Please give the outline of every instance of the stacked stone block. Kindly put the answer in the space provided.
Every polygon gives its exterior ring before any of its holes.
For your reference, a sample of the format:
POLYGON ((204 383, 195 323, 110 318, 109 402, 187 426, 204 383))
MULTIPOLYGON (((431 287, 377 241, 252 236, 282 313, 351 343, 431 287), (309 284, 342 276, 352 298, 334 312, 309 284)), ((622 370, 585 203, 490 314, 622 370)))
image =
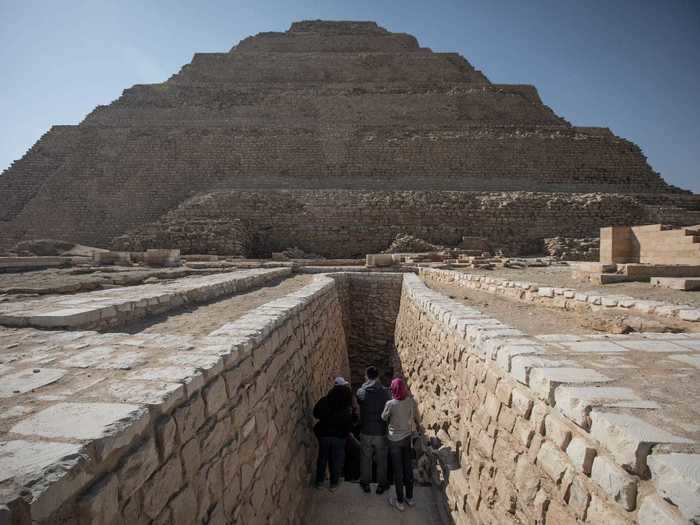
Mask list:
MULTIPOLYGON (((182 523, 302 524, 316 444, 312 431, 311 407, 331 386, 333 376, 349 373, 341 308, 334 281, 319 275, 311 285, 254 310, 206 337, 193 340, 186 351, 175 346, 168 358, 183 353, 181 362, 199 363, 195 366, 166 366, 157 363, 114 380, 130 403, 59 402, 13 425, 0 444, 0 518, 13 525, 33 523, 182 523)), ((64 338, 76 340, 92 335, 75 331, 64 338)), ((114 343, 132 336, 113 335, 114 343)), ((24 331, 24 340, 32 340, 33 332, 24 331)), ((165 347, 169 339, 159 336, 165 347)))
MULTIPOLYGON (((439 439, 440 449, 430 448, 432 481, 444 490, 444 503, 454 523, 647 524, 662 522, 677 524, 692 521, 699 508, 696 502, 684 508, 698 483, 691 467, 682 475, 677 467, 683 460, 694 466, 698 461, 698 441, 679 436, 624 412, 603 408, 590 410, 590 406, 605 405, 605 398, 618 399, 618 407, 655 408, 628 389, 605 386, 612 380, 598 371, 581 365, 582 360, 557 362, 543 340, 564 342, 577 339, 564 335, 537 340, 428 289, 418 277, 405 276, 396 334, 397 358, 418 405, 423 436, 439 439), (672 479, 690 486, 672 495, 663 489, 672 479), (667 469, 666 479, 649 472, 657 464, 664 464, 657 471, 667 469), (676 454, 666 453, 678 446, 676 454)), ((638 347, 660 347, 663 336, 657 341, 645 341, 638 347)), ((593 341, 589 344, 603 353, 604 342, 593 341)), ((670 345, 685 353, 696 343, 686 346, 670 345)))
POLYGON ((588 312, 606 311, 620 313, 630 313, 638 315, 658 317, 667 320, 694 323, 700 322, 700 309, 690 305, 682 305, 659 301, 640 299, 629 296, 585 292, 570 288, 543 286, 536 283, 524 281, 516 281, 482 275, 427 268, 420 268, 419 273, 428 284, 448 285, 466 289, 474 289, 495 295, 499 295, 511 300, 537 305, 573 311, 588 312))

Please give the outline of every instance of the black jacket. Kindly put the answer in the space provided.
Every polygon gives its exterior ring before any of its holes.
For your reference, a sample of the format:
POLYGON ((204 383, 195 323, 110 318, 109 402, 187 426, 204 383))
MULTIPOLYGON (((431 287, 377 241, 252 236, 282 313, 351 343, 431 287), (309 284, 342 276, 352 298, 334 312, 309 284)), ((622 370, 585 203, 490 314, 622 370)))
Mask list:
POLYGON ((385 387, 377 380, 374 384, 369 385, 365 384, 358 391, 357 396, 360 407, 360 432, 365 435, 380 436, 387 434, 387 426, 381 417, 382 412, 386 403, 391 397, 389 390, 385 387))
POLYGON ((319 437, 328 437, 347 438, 352 429, 353 424, 352 401, 352 394, 350 388, 346 386, 334 386, 331 390, 328 395, 320 399, 316 404, 313 410, 314 417, 319 420, 314 427, 315 434, 319 437))

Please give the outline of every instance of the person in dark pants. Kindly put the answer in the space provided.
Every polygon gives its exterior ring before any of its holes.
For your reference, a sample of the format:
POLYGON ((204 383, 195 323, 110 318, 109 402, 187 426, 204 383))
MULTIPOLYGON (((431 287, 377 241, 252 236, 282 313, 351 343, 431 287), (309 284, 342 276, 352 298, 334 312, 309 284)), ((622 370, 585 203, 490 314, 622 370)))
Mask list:
POLYGON ((336 491, 344 463, 346 442, 351 431, 353 422, 352 407, 352 392, 348 383, 343 377, 336 377, 334 386, 327 395, 319 400, 314 407, 313 416, 319 420, 314 427, 314 431, 319 440, 319 448, 315 484, 319 488, 325 480, 326 468, 329 467, 330 473, 330 491, 336 491))
POLYGON ((402 379, 396 377, 391 384, 392 399, 387 402, 382 413, 382 417, 388 424, 389 455, 392 463, 396 496, 389 496, 389 504, 402 512, 405 508, 404 503, 414 507, 413 492, 413 474, 411 456, 411 440, 415 415, 415 405, 413 399, 408 394, 408 389, 402 379))
POLYGON ((386 403, 390 398, 389 390, 379 382, 379 375, 375 366, 369 366, 366 370, 366 382, 357 390, 357 397, 360 408, 360 442, 361 448, 360 483, 364 492, 369 493, 371 489, 373 457, 376 465, 377 479, 376 493, 381 494, 388 488, 387 467, 388 456, 387 431, 387 426, 381 415, 386 403))

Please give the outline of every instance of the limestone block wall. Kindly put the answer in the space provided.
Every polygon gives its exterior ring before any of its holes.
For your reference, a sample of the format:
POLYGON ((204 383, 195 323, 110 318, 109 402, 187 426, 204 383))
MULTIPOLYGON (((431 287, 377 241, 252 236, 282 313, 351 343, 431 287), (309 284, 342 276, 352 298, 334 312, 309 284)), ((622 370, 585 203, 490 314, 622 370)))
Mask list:
POLYGON ((363 383, 366 366, 377 365, 381 374, 392 369, 393 365, 395 324, 398 315, 403 277, 402 273, 361 273, 347 272, 331 275, 336 282, 341 300, 348 352, 351 369, 351 384, 356 385, 363 383))
MULTIPOLYGON (((173 347, 166 359, 180 358, 180 362, 199 363, 195 366, 166 365, 154 359, 149 368, 112 376, 113 390, 134 403, 58 403, 15 424, 0 440, 0 522, 15 525, 73 523, 107 524, 180 523, 301 524, 315 452, 311 410, 315 401, 327 392, 335 375, 349 373, 341 306, 334 280, 318 275, 313 283, 285 297, 263 305, 207 337, 191 340, 187 352, 173 347), (57 418, 47 432, 60 432, 63 443, 46 442, 47 421, 57 418)), ((56 339, 75 340, 91 334, 53 332, 35 337, 38 342, 56 339)), ((31 340, 36 331, 26 328, 16 334, 19 340, 31 340)), ((103 335, 128 344, 137 335, 103 335)), ((164 348, 170 339, 161 337, 164 348)))
POLYGON ((525 281, 515 281, 483 275, 427 268, 419 268, 420 276, 428 283, 447 284, 466 289, 476 289, 490 294, 499 295, 511 300, 554 308, 576 311, 606 311, 651 316, 677 321, 695 323, 700 322, 700 310, 690 305, 680 305, 666 302, 640 299, 628 296, 585 292, 570 288, 553 287, 525 281))
MULTIPOLYGON (((548 352, 543 343, 428 289, 416 275, 405 275, 396 334, 397 358, 418 405, 423 435, 439 437, 442 447, 430 456, 437 460, 432 470, 433 481, 443 489, 444 503, 456 525, 489 523, 602 524, 660 523, 686 523, 670 501, 692 515, 698 509, 696 504, 685 507, 688 490, 680 488, 674 495, 653 472, 654 486, 648 481, 647 456, 657 442, 668 440, 677 443, 692 443, 632 417, 592 411, 593 425, 586 418, 586 399, 581 397, 587 389, 567 389, 572 398, 567 406, 558 389, 564 384, 595 385, 610 379, 577 361, 559 364, 553 359, 539 359, 548 352)), ((666 455, 648 457, 649 466, 682 458, 696 464, 700 458, 694 454, 666 455)), ((596 359, 594 354, 587 358, 589 367, 596 359)), ((601 343, 591 342, 588 349, 601 343)))
POLYGON ((667 265, 700 265, 700 226, 691 226, 674 229, 661 224, 653 224, 637 226, 614 226, 601 228, 601 245, 603 249, 601 256, 601 263, 636 263, 667 265))
MULTIPOLYGON (((320 138, 325 142, 351 139, 360 125, 387 128, 413 125, 417 122, 435 127, 473 125, 528 126, 566 125, 565 121, 542 104, 533 86, 476 86, 455 82, 446 82, 441 85, 395 82, 390 85, 367 82, 353 89, 346 84, 320 83, 293 86, 269 84, 264 87, 217 85, 205 90, 200 85, 137 85, 124 91, 121 97, 108 106, 99 106, 86 117, 85 124, 114 127, 145 126, 157 121, 163 125, 218 126, 234 121, 240 126, 281 130, 293 123, 294 128, 309 130, 322 129, 331 136, 320 138), (331 134, 333 126, 342 126, 343 133, 331 134)), ((614 139, 609 132, 605 138, 614 139)))
MULTIPOLYGON (((368 253, 378 253, 387 248, 398 234, 408 233, 436 244, 458 245, 464 236, 483 236, 496 248, 502 248, 512 253, 530 253, 542 249, 542 239, 554 236, 583 237, 596 235, 602 225, 623 224, 652 220, 668 208, 648 210, 645 204, 634 196, 602 194, 562 194, 518 192, 398 191, 298 190, 257 191, 235 190, 206 193, 187 200, 163 219, 163 223, 198 220, 203 223, 210 221, 214 230, 220 219, 240 218, 253 238, 252 252, 260 257, 295 245, 308 252, 331 257, 363 257, 368 253)), ((120 249, 137 246, 141 235, 138 229, 119 240, 120 249)), ((700 211, 686 210, 686 220, 700 219, 700 211)), ((214 243, 210 249, 217 250, 220 244, 214 243)))

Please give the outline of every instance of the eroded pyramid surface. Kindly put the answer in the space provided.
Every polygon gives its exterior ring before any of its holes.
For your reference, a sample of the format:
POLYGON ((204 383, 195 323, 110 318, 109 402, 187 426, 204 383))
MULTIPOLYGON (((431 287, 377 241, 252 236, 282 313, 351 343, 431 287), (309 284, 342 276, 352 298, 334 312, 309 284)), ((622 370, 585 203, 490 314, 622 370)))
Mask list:
POLYGON ((522 253, 544 237, 558 235, 587 236, 603 225, 647 222, 700 223, 699 198, 669 185, 650 167, 639 148, 604 128, 576 128, 543 104, 534 86, 493 84, 460 55, 423 49, 412 35, 390 32, 372 22, 294 22, 288 32, 259 34, 245 39, 227 53, 199 53, 165 83, 130 87, 114 103, 96 108, 78 126, 55 126, 0 177, 0 250, 21 240, 48 237, 99 246, 132 249, 179 246, 185 251, 238 252, 261 255, 291 246, 329 256, 351 256, 384 249, 398 233, 409 233, 439 244, 456 244, 465 235, 487 236, 494 244, 522 253))

